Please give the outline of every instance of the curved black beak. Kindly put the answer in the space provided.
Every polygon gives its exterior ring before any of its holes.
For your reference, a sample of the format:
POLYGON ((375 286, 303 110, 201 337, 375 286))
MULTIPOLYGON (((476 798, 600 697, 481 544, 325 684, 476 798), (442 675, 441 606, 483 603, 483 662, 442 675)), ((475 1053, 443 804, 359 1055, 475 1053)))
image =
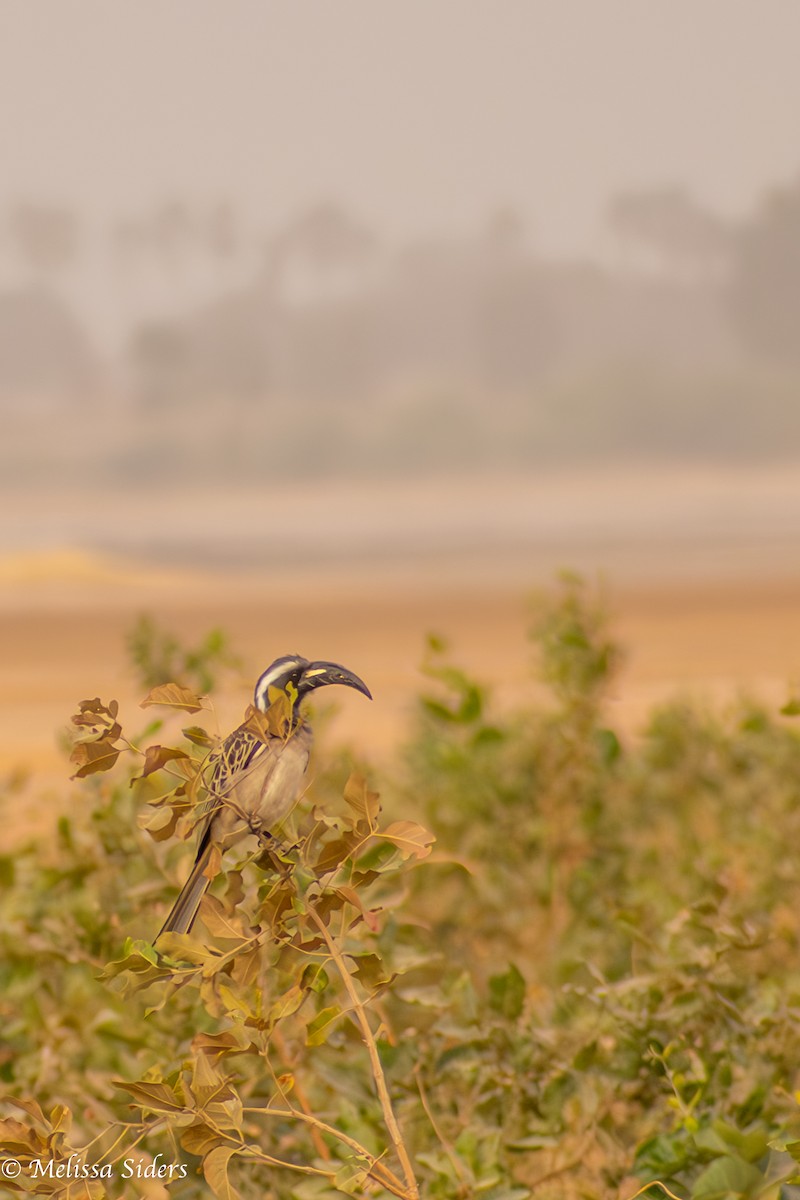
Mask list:
POLYGON ((321 661, 310 662, 303 672, 298 688, 298 692, 300 696, 318 687, 330 685, 341 685, 353 688, 361 693, 371 700, 372 696, 367 686, 355 673, 336 663, 321 661))

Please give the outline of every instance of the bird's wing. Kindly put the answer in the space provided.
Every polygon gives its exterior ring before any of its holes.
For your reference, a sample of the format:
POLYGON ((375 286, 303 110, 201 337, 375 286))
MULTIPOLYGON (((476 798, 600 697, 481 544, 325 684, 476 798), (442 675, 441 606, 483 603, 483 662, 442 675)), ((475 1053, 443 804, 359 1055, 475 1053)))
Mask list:
POLYGON ((266 742, 259 739, 246 726, 240 726, 231 733, 209 757, 204 770, 204 782, 209 796, 198 809, 197 816, 201 819, 199 840, 201 844, 214 815, 226 802, 244 776, 255 770, 262 772, 265 782, 274 767, 280 750, 284 744, 281 739, 271 738, 266 742))

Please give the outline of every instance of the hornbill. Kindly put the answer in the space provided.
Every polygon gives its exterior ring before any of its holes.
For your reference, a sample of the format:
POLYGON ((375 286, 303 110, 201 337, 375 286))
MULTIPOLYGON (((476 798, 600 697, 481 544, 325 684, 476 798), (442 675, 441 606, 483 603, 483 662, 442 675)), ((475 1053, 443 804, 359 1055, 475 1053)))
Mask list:
POLYGON ((236 728, 209 757, 205 782, 208 792, 194 866, 158 936, 167 932, 189 933, 209 884, 211 872, 206 873, 214 856, 253 832, 263 837, 288 814, 300 795, 313 740, 311 728, 298 712, 303 699, 317 687, 336 684, 352 687, 371 699, 371 692, 359 677, 339 664, 323 661, 312 662, 296 655, 279 657, 259 676, 254 693, 254 709, 265 714, 270 707, 270 689, 295 689, 291 728, 286 738, 268 733, 258 736, 246 722, 236 728))

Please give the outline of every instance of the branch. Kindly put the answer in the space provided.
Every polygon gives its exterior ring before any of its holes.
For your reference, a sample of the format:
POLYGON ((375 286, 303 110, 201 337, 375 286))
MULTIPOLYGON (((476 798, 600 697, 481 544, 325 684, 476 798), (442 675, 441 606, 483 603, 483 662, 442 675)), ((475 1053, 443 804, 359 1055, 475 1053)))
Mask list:
MULTIPOLYGON (((291 1107, 285 1110, 269 1107, 248 1106, 243 1111, 287 1119, 294 1119, 309 1124, 316 1133, 325 1132, 355 1151, 360 1156, 369 1161, 368 1173, 388 1191, 404 1200, 408 1197, 408 1192, 396 1175, 384 1164, 355 1139, 316 1117, 311 1112, 303 1112, 291 1107)), ((329 1152, 325 1157, 330 1158, 329 1152)))
POLYGON ((312 906, 307 911, 324 939, 330 955, 337 968, 352 1005, 352 1011, 356 1017, 369 1058, 376 1089, 389 1136, 402 1169, 406 1185, 406 1195, 412 1200, 418 1200, 419 1192, 412 1164, 396 1119, 375 1039, 366 1015, 365 1009, 346 964, 327 927, 312 906))

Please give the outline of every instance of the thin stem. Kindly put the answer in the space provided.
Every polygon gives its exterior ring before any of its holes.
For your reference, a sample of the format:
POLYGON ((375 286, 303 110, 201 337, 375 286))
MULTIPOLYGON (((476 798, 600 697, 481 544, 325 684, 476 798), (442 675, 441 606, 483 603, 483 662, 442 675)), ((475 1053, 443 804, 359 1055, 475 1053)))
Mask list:
POLYGON ((434 1132, 445 1152, 452 1166, 456 1176, 462 1184, 465 1180, 465 1175, 462 1164, 452 1145, 444 1135, 437 1122, 429 1105, 427 1096, 418 1067, 414 1072, 423 1108, 434 1132))
POLYGON ((369 1161, 369 1173, 388 1190, 399 1197, 404 1198, 408 1196, 408 1192, 394 1172, 356 1140, 343 1132, 309 1113, 302 1112, 291 1107, 285 1110, 269 1107, 254 1107, 248 1106, 243 1111, 289 1119, 294 1119, 308 1124, 318 1131, 327 1133, 369 1161))
POLYGON ((646 1184, 636 1192, 633 1195, 629 1200, 636 1200, 651 1188, 656 1187, 660 1188, 664 1194, 672 1200, 680 1200, 665 1184, 658 1180, 646 1184))
MULTIPOLYGON (((275 1046, 282 1061, 293 1073, 293 1089, 297 1097, 303 1116, 311 1126, 311 1137, 318 1155, 325 1160, 330 1160, 331 1154, 329 1148, 322 1137, 318 1122, 313 1119, 312 1110, 302 1084, 294 1072, 285 1041, 280 1030, 276 1027, 272 1032, 270 1040, 275 1046)), ((281 1094, 282 1099, 289 1105, 287 1096, 273 1070, 266 1052, 267 1063, 273 1075, 273 1079, 281 1094)))
POLYGON ((365 1012, 364 1006, 341 954, 325 924, 311 906, 308 911, 310 917, 320 932, 339 973, 352 1005, 352 1010, 358 1022, 369 1058, 373 1076, 386 1127, 396 1154, 402 1168, 408 1195, 414 1200, 418 1200, 419 1193, 413 1167, 395 1116, 385 1076, 374 1036, 365 1012))

